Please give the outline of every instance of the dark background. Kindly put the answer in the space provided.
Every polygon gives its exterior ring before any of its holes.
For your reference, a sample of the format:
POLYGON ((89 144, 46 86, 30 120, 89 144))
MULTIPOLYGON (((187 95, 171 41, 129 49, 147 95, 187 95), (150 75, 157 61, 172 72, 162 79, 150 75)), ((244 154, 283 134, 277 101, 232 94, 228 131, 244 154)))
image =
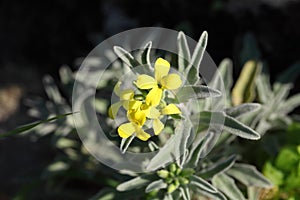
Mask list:
MULTIPOLYGON (((103 0, 78 1, 72 0, 33 1, 2 0, 0 6, 0 131, 6 131, 31 120, 26 114, 26 108, 22 103, 27 97, 35 95, 45 96, 42 85, 42 77, 47 73, 57 78, 60 65, 66 64, 75 70, 74 62, 76 58, 85 56, 102 40, 121 31, 136 27, 157 26, 179 30, 184 30, 186 34, 197 40, 203 31, 207 30, 209 34, 208 52, 217 64, 225 57, 233 58, 236 77, 241 67, 238 59, 244 35, 250 32, 256 39, 261 52, 261 57, 268 62, 272 80, 285 69, 300 59, 300 2, 296 0, 287 1, 279 0, 275 1, 269 0, 260 1, 256 0, 241 1, 237 0, 147 0, 138 1, 126 0, 113 1, 103 0)), ((51 159, 52 153, 47 151, 47 144, 41 141, 38 146, 28 138, 12 138, 0 141, 0 199, 6 199, 16 191, 20 183, 18 177, 24 177, 26 183, 26 178, 39 173, 38 168, 51 159), (34 168, 30 163, 35 163, 34 168)), ((293 93, 300 92, 298 77, 293 93)))

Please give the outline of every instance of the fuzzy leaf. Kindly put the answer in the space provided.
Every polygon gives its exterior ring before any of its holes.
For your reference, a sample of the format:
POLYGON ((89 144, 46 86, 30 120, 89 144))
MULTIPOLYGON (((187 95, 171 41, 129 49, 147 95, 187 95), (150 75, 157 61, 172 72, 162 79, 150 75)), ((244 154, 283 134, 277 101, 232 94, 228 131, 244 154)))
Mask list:
POLYGON ((205 124, 210 125, 217 128, 218 129, 222 129, 225 131, 243 138, 247 139, 256 140, 260 138, 260 136, 257 132, 233 118, 227 115, 223 112, 213 112, 205 111, 200 113, 200 121, 205 124))
POLYGON ((117 190, 120 191, 126 191, 133 190, 139 188, 140 188, 149 184, 155 177, 154 175, 150 174, 148 175, 142 175, 130 180, 120 184, 120 185, 117 186, 117 190))
POLYGON ((205 178, 205 179, 213 177, 213 176, 228 170, 228 169, 232 167, 235 162, 237 156, 233 155, 231 156, 230 156, 226 159, 221 159, 214 163, 213 165, 206 168, 198 173, 201 177, 205 178))
POLYGON ((178 71, 182 73, 188 66, 191 59, 190 51, 188 46, 185 34, 183 32, 179 32, 177 39, 178 55, 178 71))
POLYGON ((151 40, 150 42, 148 42, 145 46, 142 51, 141 58, 141 60, 142 64, 146 64, 150 70, 151 69, 153 68, 151 64, 150 57, 150 53, 152 45, 152 44, 151 40))
POLYGON ((187 102, 191 99, 202 99, 212 97, 217 97, 221 95, 221 92, 219 91, 206 86, 200 85, 190 86, 192 85, 186 85, 188 86, 183 86, 178 92, 176 95, 176 97, 179 101, 180 102, 187 102))
POLYGON ((225 195, 229 197, 229 199, 245 200, 245 198, 242 193, 238 188, 235 183, 233 179, 226 175, 226 174, 221 173, 213 177, 212 182, 215 187, 222 191, 225 195))
POLYGON ((163 147, 160 148, 158 152, 150 161, 147 167, 147 170, 152 171, 164 166, 165 166, 169 163, 174 162, 174 160, 179 159, 181 155, 185 154, 185 147, 189 138, 191 130, 192 125, 191 124, 186 122, 185 124, 184 122, 179 125, 178 125, 175 130, 175 134, 170 138, 168 140, 163 147))
POLYGON ((238 106, 229 108, 225 110, 226 114, 234 118, 237 118, 242 116, 251 112, 254 112, 261 108, 261 105, 257 103, 244 103, 246 104, 242 104, 238 106))
POLYGON ((253 186, 267 188, 271 187, 273 185, 253 166, 246 164, 235 164, 232 168, 225 172, 229 175, 240 181, 242 183, 247 186, 253 186))
POLYGON ((126 152, 131 143, 135 137, 134 133, 133 135, 127 138, 124 138, 121 140, 120 149, 123 155, 125 152, 126 152))
POLYGON ((300 106, 300 94, 297 94, 291 97, 286 101, 281 104, 279 108, 279 113, 285 113, 287 114, 291 112, 296 108, 300 106))
POLYGON ((207 45, 208 35, 206 31, 204 31, 201 36, 198 43, 197 44, 193 53, 190 64, 189 65, 186 70, 187 77, 190 84, 194 84, 198 81, 199 77, 199 72, 200 64, 202 60, 205 50, 205 49, 207 45))
POLYGON ((210 193, 217 193, 217 191, 215 187, 214 187, 209 183, 205 180, 197 176, 193 175, 192 176, 190 179, 191 180, 190 184, 196 187, 197 187, 202 190, 206 191, 210 193))
POLYGON ((181 193, 184 200, 190 200, 191 199, 189 189, 188 187, 180 187, 179 189, 181 193))
POLYGON ((4 133, 0 134, 0 139, 15 135, 22 133, 23 133, 32 129, 38 126, 39 125, 43 124, 56 120, 64 118, 69 115, 75 114, 73 113, 66 113, 68 114, 58 115, 56 116, 48 119, 33 123, 26 125, 21 126, 11 131, 4 133))
POLYGON ((140 65, 138 61, 136 60, 135 59, 130 53, 121 47, 117 46, 115 46, 113 47, 114 51, 119 58, 125 63, 129 66, 131 67, 135 67, 140 65))
POLYGON ((167 184, 161 179, 159 180, 154 181, 151 183, 146 187, 145 192, 148 193, 154 190, 158 190, 163 189, 167 187, 167 184))

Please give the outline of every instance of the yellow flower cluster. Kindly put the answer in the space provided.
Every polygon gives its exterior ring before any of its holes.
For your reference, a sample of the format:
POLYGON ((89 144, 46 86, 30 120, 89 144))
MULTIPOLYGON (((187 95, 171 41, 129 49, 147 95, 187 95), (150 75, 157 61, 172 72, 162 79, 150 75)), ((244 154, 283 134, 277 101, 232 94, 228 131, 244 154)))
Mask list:
POLYGON ((134 83, 137 88, 141 91, 147 91, 147 94, 141 99, 135 98, 134 90, 130 89, 120 91, 120 83, 117 84, 114 91, 116 95, 120 98, 119 102, 112 104, 109 110, 109 116, 114 119, 121 105, 127 112, 128 123, 125 123, 119 126, 118 133, 121 138, 127 138, 134 134, 138 139, 145 141, 149 139, 151 135, 143 130, 143 126, 147 120, 151 120, 155 136, 156 135, 160 134, 164 127, 164 125, 160 120, 164 115, 181 114, 180 109, 174 104, 165 104, 163 97, 164 90, 173 90, 177 89, 182 85, 182 81, 179 75, 174 73, 169 74, 170 68, 170 63, 162 58, 158 58, 155 63, 154 68, 154 77, 145 74, 139 75, 134 83))

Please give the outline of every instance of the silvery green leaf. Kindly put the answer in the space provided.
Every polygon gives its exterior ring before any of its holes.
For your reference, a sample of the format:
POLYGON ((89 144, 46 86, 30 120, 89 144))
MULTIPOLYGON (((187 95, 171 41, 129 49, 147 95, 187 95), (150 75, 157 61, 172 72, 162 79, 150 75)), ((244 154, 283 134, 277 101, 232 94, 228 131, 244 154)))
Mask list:
POLYGON ((149 141, 148 144, 149 148, 152 152, 158 150, 159 150, 159 149, 158 145, 154 142, 153 141, 149 141))
POLYGON ((234 118, 237 118, 250 113, 250 112, 254 112, 261 108, 261 105, 257 103, 245 103, 238 106, 229 108, 225 110, 225 113, 230 116, 234 118))
POLYGON ((178 71, 182 73, 184 72, 184 71, 188 66, 191 59, 190 51, 187 42, 186 37, 184 33, 180 31, 177 38, 178 57, 178 71))
POLYGON ((62 104, 64 101, 52 77, 48 75, 46 75, 43 80, 45 91, 50 100, 57 104, 62 104))
POLYGON ((265 103, 269 101, 269 100, 273 98, 273 93, 271 89, 271 85, 270 83, 269 76, 266 74, 262 73, 257 77, 256 82, 256 86, 258 94, 258 99, 259 97, 260 102, 265 103))
POLYGON ((201 148, 199 152, 199 158, 203 158, 207 156, 214 147, 216 144, 220 136, 221 132, 222 131, 215 130, 211 128, 207 131, 207 137, 205 137, 202 143, 201 148))
POLYGON ((190 184, 202 190, 212 193, 217 193, 217 189, 205 180, 195 175, 192 175, 190 179, 190 184))
POLYGON ((187 187, 180 187, 179 189, 184 200, 190 200, 191 199, 190 194, 189 188, 187 187))
POLYGON ((150 174, 145 174, 147 175, 142 175, 140 176, 125 182, 117 186, 117 190, 120 191, 124 191, 133 190, 139 188, 140 188, 147 185, 155 178, 157 178, 154 175, 150 174))
POLYGON ((226 171, 232 167, 235 162, 236 159, 236 155, 232 155, 225 159, 223 158, 217 161, 210 166, 206 168, 198 173, 201 177, 206 178, 206 179, 209 178, 213 177, 213 176, 226 171))
POLYGON ((190 134, 192 124, 185 122, 187 123, 182 122, 184 123, 180 123, 175 129, 175 132, 173 136, 171 136, 164 146, 160 148, 158 152, 150 161, 147 167, 147 170, 152 171, 164 166, 165 166, 169 163, 174 162, 175 159, 179 159, 179 157, 185 153, 185 147, 190 134))
POLYGON ((245 198, 241 191, 238 188, 235 183, 233 179, 226 175, 226 174, 221 173, 219 174, 214 176, 212 180, 213 185, 225 194, 230 199, 246 200, 245 199, 245 198))
POLYGON ((253 187, 248 187, 247 190, 248 196, 248 200, 258 200, 262 198, 260 198, 261 192, 261 188, 253 187))
POLYGON ((203 123, 209 125, 218 129, 222 129, 225 131, 243 138, 247 139, 256 140, 260 138, 260 137, 259 133, 258 133, 249 127, 245 125, 233 118, 227 115, 223 112, 214 112, 204 111, 200 113, 200 119, 201 123, 203 123))
POLYGON ((209 86, 215 89, 219 89, 219 90, 224 87, 221 86, 224 85, 225 90, 228 91, 228 95, 232 86, 233 81, 232 74, 232 62, 230 59, 226 58, 227 59, 223 59, 219 65, 218 70, 215 74, 212 80, 209 84, 209 86))
POLYGON ((124 154, 128 148, 135 137, 134 133, 133 135, 127 138, 122 138, 121 142, 120 147, 121 152, 124 154))
POLYGON ((292 84, 285 84, 275 83, 274 86, 274 91, 275 95, 273 101, 273 106, 276 108, 279 104, 279 103, 283 101, 287 98, 292 87, 292 84))
POLYGON ((143 65, 144 64, 147 65, 149 69, 153 69, 150 58, 150 53, 152 45, 152 43, 150 40, 145 46, 142 51, 141 57, 141 61, 143 65))
POLYGON ((192 56, 191 61, 189 64, 189 65, 186 70, 187 78, 190 84, 194 84, 198 81, 199 77, 199 72, 200 64, 202 60, 205 50, 205 49, 207 45, 208 35, 206 31, 204 31, 201 36, 196 46, 192 56))
POLYGON ((279 111, 277 112, 287 114, 289 113, 299 106, 300 106, 300 94, 297 94, 291 97, 286 101, 281 104, 279 108, 279 111))
POLYGON ((296 63, 291 66, 286 70, 282 73, 281 74, 277 79, 276 82, 285 83, 289 83, 294 82, 299 75, 300 71, 300 62, 298 62, 296 63))
POLYGON ((197 195, 202 196, 208 197, 209 199, 216 200, 227 200, 227 199, 222 193, 218 191, 215 193, 210 192, 196 188, 198 189, 196 189, 197 195))
POLYGON ((188 166, 191 167, 195 167, 197 166, 200 159, 201 149, 202 144, 205 137, 209 137, 209 135, 205 132, 207 131, 203 131, 198 133, 193 141, 193 143, 191 143, 191 147, 189 147, 189 154, 187 159, 186 160, 188 166))
POLYGON ((163 189, 167 187, 167 184, 161 179, 159 180, 157 180, 152 182, 146 187, 145 192, 148 193, 154 190, 158 190, 163 189))
POLYGON ((59 70, 60 78, 63 84, 65 84, 72 83, 74 79, 74 76, 72 71, 71 70, 68 66, 62 66, 59 70))
POLYGON ((206 86, 200 85, 191 86, 193 85, 186 85, 188 86, 184 86, 177 92, 176 97, 180 102, 187 102, 192 99, 202 99, 212 97, 217 97, 221 95, 221 92, 219 91, 206 86))
POLYGON ((232 168, 226 171, 227 174, 238 180, 242 183, 247 186, 253 186, 267 188, 271 187, 272 185, 254 166, 246 164, 235 164, 232 168))
POLYGON ((130 53, 121 47, 117 46, 114 46, 114 51, 119 58, 125 63, 129 66, 131 67, 135 67, 140 65, 138 61, 136 60, 135 59, 130 53))
POLYGON ((34 128, 52 121, 58 120, 64 118, 69 115, 70 115, 75 113, 68 113, 66 114, 58 115, 48 119, 40 121, 25 125, 16 128, 16 129, 3 133, 0 134, 0 139, 15 135, 20 134, 33 129, 34 128))

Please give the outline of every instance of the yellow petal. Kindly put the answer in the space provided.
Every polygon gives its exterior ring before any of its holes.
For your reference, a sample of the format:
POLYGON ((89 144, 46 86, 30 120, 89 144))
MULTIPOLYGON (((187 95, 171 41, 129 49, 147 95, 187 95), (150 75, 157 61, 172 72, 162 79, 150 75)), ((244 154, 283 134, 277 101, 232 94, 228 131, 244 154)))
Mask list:
POLYGON ((162 114, 165 115, 177 114, 181 114, 181 112, 178 107, 174 104, 170 104, 168 105, 162 109, 162 114))
POLYGON ((140 128, 138 128, 136 133, 136 137, 143 141, 146 141, 152 136, 150 135, 144 131, 140 128))
POLYGON ((146 115, 145 112, 141 111, 143 110, 137 109, 139 110, 132 110, 128 111, 128 116, 127 116, 130 121, 134 122, 140 126, 141 126, 145 123, 146 119, 146 115))
POLYGON ((118 102, 117 102, 113 104, 109 107, 108 114, 110 118, 114 119, 116 116, 118 112, 118 111, 120 108, 122 104, 120 101, 118 102))
POLYGON ((159 118, 159 117, 161 114, 158 109, 154 108, 156 107, 152 107, 151 106, 150 111, 147 116, 148 118, 155 119, 159 118))
POLYGON ((123 107, 127 110, 131 109, 132 110, 136 110, 142 105, 142 101, 137 101, 134 100, 130 101, 123 101, 123 107))
POLYGON ((144 75, 139 75, 136 81, 136 83, 135 83, 138 88, 143 89, 150 89, 154 87, 156 84, 157 86, 157 81, 152 77, 148 75, 142 74, 144 75))
POLYGON ((158 58, 155 63, 155 79, 158 81, 162 80, 160 79, 162 78, 168 74, 170 69, 170 63, 168 61, 161 58, 158 58))
POLYGON ((164 89, 165 88, 171 90, 177 89, 181 86, 182 82, 180 76, 176 74, 170 74, 166 76, 161 79, 160 83, 164 89))
POLYGON ((126 123, 121 125, 120 127, 119 125, 118 132, 118 133, 121 138, 127 138, 131 136, 135 131, 136 129, 135 130, 135 126, 134 124, 130 122, 131 123, 126 123))
POLYGON ((118 96, 120 96, 120 89, 121 83, 122 82, 118 81, 115 86, 114 89, 114 93, 118 96))
POLYGON ((155 106, 159 105, 162 95, 162 89, 158 88, 159 87, 154 87, 154 88, 150 90, 150 91, 146 97, 146 103, 151 106, 155 106))
POLYGON ((129 100, 133 99, 134 95, 134 91, 131 89, 128 89, 121 91, 120 95, 120 99, 123 100, 129 100))
POLYGON ((153 127, 155 136, 156 135, 160 134, 160 133, 163 129, 164 128, 164 124, 158 119, 154 119, 153 122, 153 127))

